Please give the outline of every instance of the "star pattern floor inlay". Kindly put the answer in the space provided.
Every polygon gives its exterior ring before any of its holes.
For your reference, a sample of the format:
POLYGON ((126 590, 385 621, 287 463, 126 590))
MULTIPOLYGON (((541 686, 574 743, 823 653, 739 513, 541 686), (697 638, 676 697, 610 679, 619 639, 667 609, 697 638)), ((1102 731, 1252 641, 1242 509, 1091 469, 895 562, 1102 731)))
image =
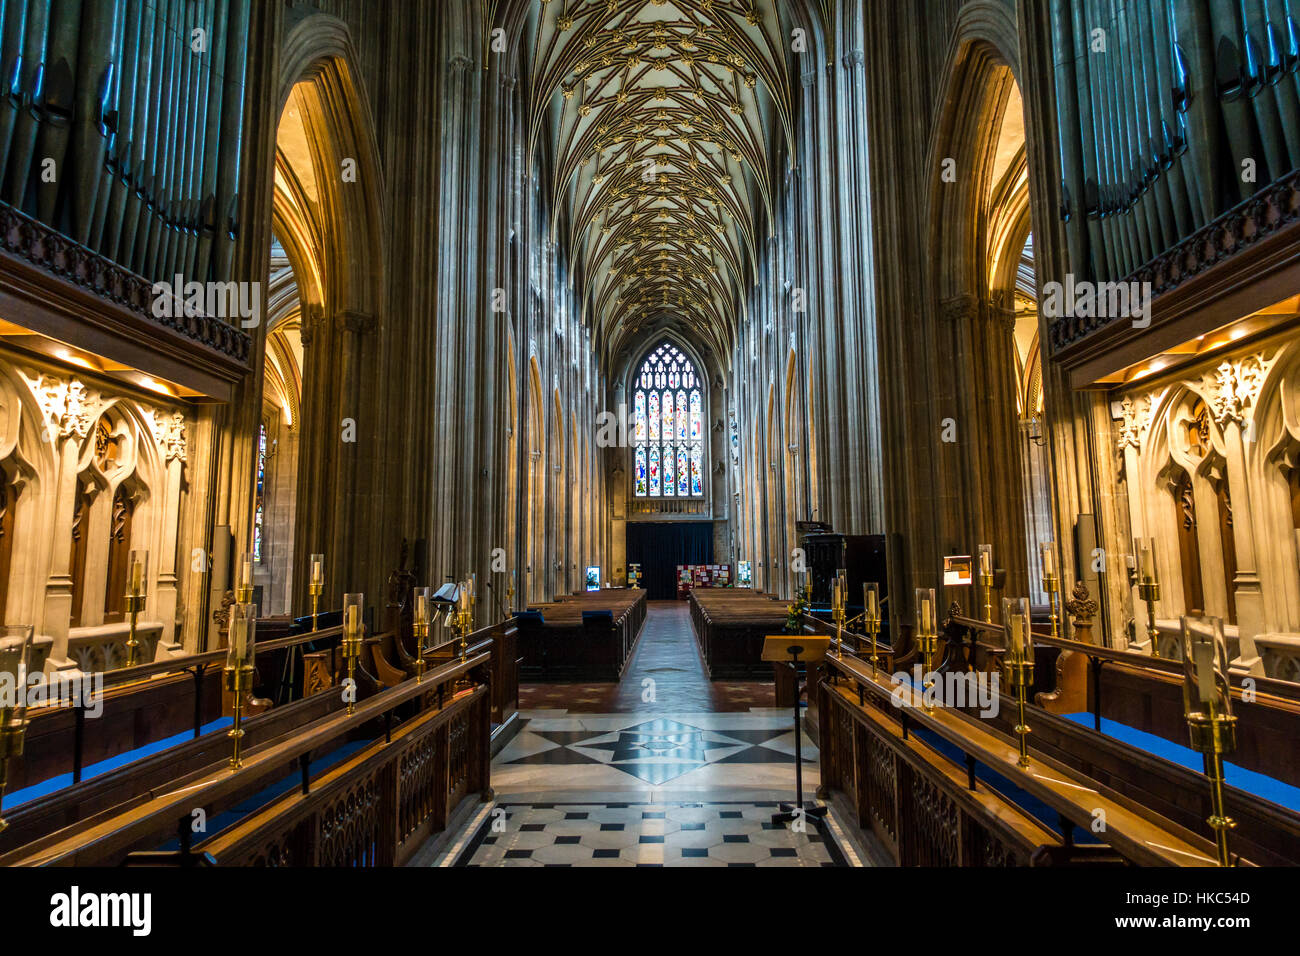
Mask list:
MULTIPOLYGON (((671 717, 640 718, 626 714, 627 726, 600 728, 600 722, 584 718, 579 722, 595 724, 588 730, 548 729, 553 721, 533 720, 495 761, 493 781, 502 779, 504 768, 558 765, 598 765, 616 770, 656 787, 713 764, 783 764, 794 769, 792 718, 775 714, 746 722, 750 726, 728 726, 741 721, 714 718, 709 728, 671 717)), ((806 775, 815 764, 817 750, 805 734, 803 742, 806 775)))

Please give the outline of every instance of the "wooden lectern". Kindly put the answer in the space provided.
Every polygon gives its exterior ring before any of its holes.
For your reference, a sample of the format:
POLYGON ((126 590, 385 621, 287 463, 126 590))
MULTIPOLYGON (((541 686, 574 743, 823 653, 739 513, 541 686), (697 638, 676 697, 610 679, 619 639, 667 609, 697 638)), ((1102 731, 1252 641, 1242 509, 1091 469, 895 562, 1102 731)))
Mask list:
POLYGON ((819 820, 826 815, 828 808, 823 806, 804 807, 802 781, 802 732, 800 724, 800 699, 802 690, 799 681, 799 669, 802 664, 806 672, 807 665, 818 663, 824 659, 830 643, 830 638, 826 636, 798 635, 774 635, 765 637, 760 660, 787 664, 793 671, 795 688, 793 708, 794 714, 796 799, 794 804, 781 803, 780 812, 772 815, 773 823, 791 822, 802 814, 819 820))

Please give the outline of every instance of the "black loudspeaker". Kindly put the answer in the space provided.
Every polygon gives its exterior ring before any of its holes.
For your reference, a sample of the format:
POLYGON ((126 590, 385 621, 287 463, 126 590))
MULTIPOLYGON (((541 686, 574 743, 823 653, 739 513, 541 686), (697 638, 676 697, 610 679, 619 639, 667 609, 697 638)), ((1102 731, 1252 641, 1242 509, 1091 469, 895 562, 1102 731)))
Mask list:
POLYGON ((844 567, 844 536, 836 533, 818 531, 805 534, 800 538, 807 568, 809 591, 808 600, 813 607, 829 606, 831 600, 831 582, 837 570, 844 567))
POLYGON ((820 532, 803 535, 801 543, 806 555, 811 593, 810 600, 813 606, 829 605, 831 598, 831 581, 841 567, 846 573, 848 592, 847 606, 851 617, 862 609, 863 583, 876 582, 879 586, 882 603, 888 593, 886 543, 884 535, 842 535, 835 533, 820 532))
POLYGON ((878 583, 880 599, 882 603, 889 594, 888 584, 886 539, 884 535, 852 535, 845 538, 845 566, 848 582, 848 606, 855 609, 849 613, 856 613, 862 610, 863 585, 866 581, 878 583))

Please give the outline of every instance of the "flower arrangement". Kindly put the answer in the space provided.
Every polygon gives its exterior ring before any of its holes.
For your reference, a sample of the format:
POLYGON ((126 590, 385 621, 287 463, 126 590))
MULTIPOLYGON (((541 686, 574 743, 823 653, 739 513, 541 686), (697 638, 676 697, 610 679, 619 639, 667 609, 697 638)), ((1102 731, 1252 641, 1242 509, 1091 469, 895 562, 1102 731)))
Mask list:
POLYGON ((785 633, 798 634, 802 632, 803 626, 803 619, 810 606, 808 599, 808 586, 803 586, 796 589, 794 602, 787 605, 787 618, 784 629, 785 633))

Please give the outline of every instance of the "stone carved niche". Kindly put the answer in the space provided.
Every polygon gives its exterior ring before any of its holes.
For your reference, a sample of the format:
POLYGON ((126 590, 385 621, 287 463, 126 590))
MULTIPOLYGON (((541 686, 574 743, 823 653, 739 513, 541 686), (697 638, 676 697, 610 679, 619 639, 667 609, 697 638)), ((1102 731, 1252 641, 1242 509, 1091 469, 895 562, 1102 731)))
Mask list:
MULTIPOLYGON (((176 541, 176 527, 158 528, 158 521, 180 521, 180 483, 166 480, 170 463, 187 463, 186 418, 179 408, 158 408, 134 398, 108 393, 78 377, 35 367, 14 369, 31 399, 22 412, 28 431, 40 445, 13 453, 55 462, 66 453, 76 452, 75 473, 63 486, 52 480, 42 482, 43 494, 26 502, 23 520, 32 535, 50 535, 61 515, 73 517, 66 544, 54 543, 59 563, 68 562, 59 572, 72 578, 72 593, 49 589, 53 565, 48 564, 11 577, 5 601, 25 601, 36 620, 44 621, 50 596, 69 602, 67 621, 47 623, 53 644, 49 657, 62 667, 102 670, 120 666, 125 659, 125 637, 120 599, 126 556, 131 548, 176 541), (154 505, 141 511, 137 506, 152 500, 154 505)), ((155 599, 151 601, 147 635, 142 621, 141 635, 147 660, 159 642, 170 644, 176 631, 176 586, 171 576, 177 555, 150 555, 155 599)), ((16 442, 21 427, 10 428, 16 442)))

